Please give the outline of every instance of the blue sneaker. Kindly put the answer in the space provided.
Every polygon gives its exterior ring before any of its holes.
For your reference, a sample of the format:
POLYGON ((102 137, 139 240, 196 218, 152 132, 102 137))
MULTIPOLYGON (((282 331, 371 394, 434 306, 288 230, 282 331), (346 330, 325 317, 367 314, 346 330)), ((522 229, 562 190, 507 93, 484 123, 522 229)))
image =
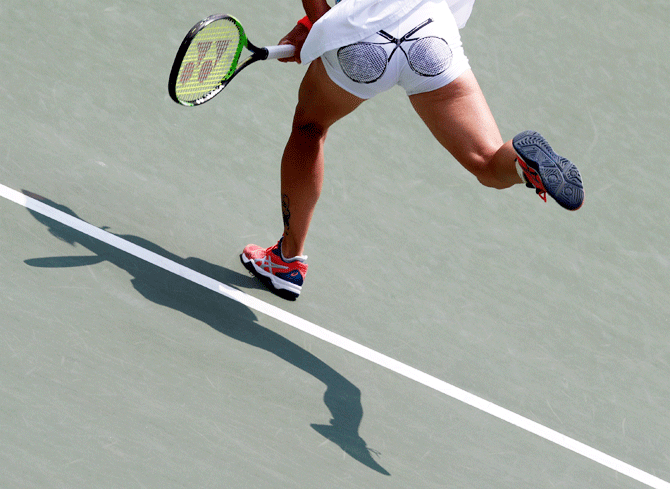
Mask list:
POLYGON ((569 210, 577 210, 582 206, 584 199, 584 192, 582 180, 580 173, 576 166, 567 159, 556 154, 543 136, 533 131, 524 131, 513 138, 513 146, 518 156, 516 161, 517 169, 529 188, 535 188, 538 195, 546 202, 546 195, 549 194, 560 205, 569 210))

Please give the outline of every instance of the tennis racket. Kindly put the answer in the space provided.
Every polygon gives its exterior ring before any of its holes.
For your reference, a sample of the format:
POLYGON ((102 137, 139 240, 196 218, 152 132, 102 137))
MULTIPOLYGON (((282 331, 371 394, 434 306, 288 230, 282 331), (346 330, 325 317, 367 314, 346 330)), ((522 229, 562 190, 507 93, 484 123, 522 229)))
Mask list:
POLYGON ((240 21, 229 15, 217 14, 208 17, 199 22, 188 32, 177 53, 171 71, 168 86, 169 94, 174 101, 184 106, 194 106, 202 104, 210 100, 226 87, 239 72, 256 61, 292 57, 296 48, 291 45, 257 47, 248 40, 240 21), (252 53, 247 58, 240 62, 244 47, 252 53))

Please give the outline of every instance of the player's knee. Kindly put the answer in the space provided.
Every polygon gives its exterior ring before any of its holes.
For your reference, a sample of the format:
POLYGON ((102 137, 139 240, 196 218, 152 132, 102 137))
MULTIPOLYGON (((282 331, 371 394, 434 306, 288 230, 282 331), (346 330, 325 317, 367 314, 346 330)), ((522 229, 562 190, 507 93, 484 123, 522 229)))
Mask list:
POLYGON ((327 128, 322 125, 315 122, 299 121, 296 120, 293 125, 292 129, 294 133, 304 139, 315 140, 320 140, 325 138, 327 132, 327 128))

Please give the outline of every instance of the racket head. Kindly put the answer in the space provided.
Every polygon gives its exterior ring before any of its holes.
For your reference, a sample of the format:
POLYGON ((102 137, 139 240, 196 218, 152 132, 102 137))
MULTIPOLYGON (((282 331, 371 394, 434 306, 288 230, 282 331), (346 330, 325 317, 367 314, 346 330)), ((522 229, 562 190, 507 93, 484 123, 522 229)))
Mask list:
POLYGON ((173 101, 186 106, 196 106, 208 101, 221 91, 236 72, 242 51, 248 42, 244 29, 238 20, 227 14, 215 14, 200 21, 188 32, 176 55, 169 78, 168 91, 173 101))
POLYGON ((388 64, 387 52, 380 44, 365 42, 357 42, 357 43, 344 46, 338 49, 337 54, 339 63, 344 73, 352 80, 358 83, 362 83, 367 84, 375 82, 383 76, 387 68, 388 64))

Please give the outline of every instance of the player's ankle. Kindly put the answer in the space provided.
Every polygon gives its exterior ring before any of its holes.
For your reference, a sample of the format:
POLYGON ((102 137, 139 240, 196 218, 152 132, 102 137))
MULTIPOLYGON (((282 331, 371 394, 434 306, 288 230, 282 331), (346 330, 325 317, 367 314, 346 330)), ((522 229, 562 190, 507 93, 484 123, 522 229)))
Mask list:
POLYGON ((285 261, 289 261, 295 258, 302 258, 302 251, 293 240, 286 236, 284 236, 281 241, 280 250, 282 257, 285 261))

